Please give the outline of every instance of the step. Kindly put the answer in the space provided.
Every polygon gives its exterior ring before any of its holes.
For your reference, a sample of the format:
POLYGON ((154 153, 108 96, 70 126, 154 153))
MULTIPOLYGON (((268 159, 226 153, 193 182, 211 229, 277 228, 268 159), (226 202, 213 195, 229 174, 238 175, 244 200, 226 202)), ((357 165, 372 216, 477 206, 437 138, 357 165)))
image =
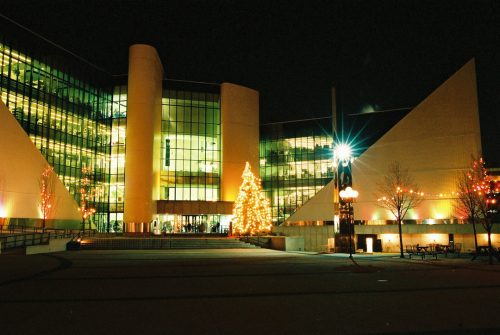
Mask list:
POLYGON ((101 238, 84 238, 79 248, 88 250, 91 249, 220 249, 243 248, 257 248, 256 246, 239 240, 235 238, 165 238, 115 237, 105 238, 99 237, 101 238))

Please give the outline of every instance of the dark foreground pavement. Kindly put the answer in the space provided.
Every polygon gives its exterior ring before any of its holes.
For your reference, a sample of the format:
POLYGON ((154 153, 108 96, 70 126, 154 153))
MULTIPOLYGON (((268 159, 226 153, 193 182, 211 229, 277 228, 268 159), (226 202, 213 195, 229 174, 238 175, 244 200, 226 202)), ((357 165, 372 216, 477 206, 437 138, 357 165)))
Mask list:
POLYGON ((344 256, 287 253, 262 249, 243 250, 93 251, 76 251, 34 256, 0 255, 0 334, 386 334, 500 334, 500 265, 489 266, 484 259, 471 262, 470 258, 427 260, 404 260, 391 256, 356 256, 356 265, 344 256))

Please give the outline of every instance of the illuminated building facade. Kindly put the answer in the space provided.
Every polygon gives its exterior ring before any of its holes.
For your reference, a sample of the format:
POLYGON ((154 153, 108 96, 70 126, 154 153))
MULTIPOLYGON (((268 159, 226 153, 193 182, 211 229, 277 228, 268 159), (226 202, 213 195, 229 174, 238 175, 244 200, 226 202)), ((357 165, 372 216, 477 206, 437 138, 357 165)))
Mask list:
MULTIPOLYGON (((164 231, 183 232, 189 227, 192 232, 209 232, 215 227, 220 231, 227 227, 246 161, 258 168, 259 114, 259 92, 230 83, 210 84, 168 80, 164 78, 163 66, 155 48, 145 45, 134 45, 129 48, 129 76, 113 76, 70 53, 6 21, 6 29, 0 37, 0 84, 3 126, 15 118, 43 158, 36 158, 37 165, 51 165, 64 186, 62 191, 72 195, 56 205, 60 208, 73 208, 75 213, 56 214, 48 220, 48 227, 64 227, 79 228, 77 208, 80 201, 83 180, 82 169, 90 169, 90 205, 96 209, 92 227, 102 231, 118 231, 141 232, 148 231, 152 222, 159 224, 164 231), (240 147, 249 147, 245 152, 240 147)), ((15 164, 2 164, 0 171, 0 210, 1 224, 34 226, 41 219, 38 212, 39 192, 34 186, 24 197, 20 179, 30 180, 33 185, 38 184, 39 171, 33 167, 22 175, 9 167, 15 164), (25 206, 33 209, 30 213, 20 210, 25 206)), ((6 128, 2 133, 1 152, 3 161, 29 159, 8 150, 13 131, 6 128)))
MULTIPOLYGON (((168 80, 164 80, 162 84, 163 88, 161 104, 161 122, 160 189, 159 200, 170 201, 206 201, 212 202, 220 200, 221 168, 221 126, 220 85, 181 82, 168 80)), ((125 197, 125 153, 127 114, 127 85, 114 87, 112 119, 111 161, 110 184, 110 223, 112 227, 117 223, 122 227, 125 197)), ((173 224, 180 219, 180 226, 189 221, 193 224, 208 223, 215 223, 220 219, 220 214, 202 215, 192 214, 179 218, 164 212, 161 221, 167 223, 168 229, 174 229, 173 224)))
MULTIPOLYGON (((47 43, 40 54, 12 41, 6 34, 0 38, 0 85, 1 99, 31 139, 34 144, 47 160, 76 201, 79 202, 83 166, 92 167, 93 171, 91 186, 95 191, 92 202, 98 212, 94 218, 98 226, 107 221, 108 203, 109 163, 111 132, 111 120, 110 116, 112 101, 111 78, 99 70, 70 56, 66 62, 60 63, 61 51, 47 43)), ((20 41, 32 40, 32 36, 24 36, 21 30, 20 41)))
MULTIPOLYGON (((333 160, 332 123, 331 117, 318 119, 274 123, 261 125, 260 130, 260 172, 264 189, 271 202, 273 224, 281 224, 292 214, 331 181, 334 176, 333 160)), ((333 221, 333 217, 324 221, 333 221)))
MULTIPOLYGON (((214 227, 227 228, 241 181, 241 176, 247 160, 262 179, 263 187, 271 203, 273 223, 277 225, 287 221, 306 225, 311 221, 328 227, 333 219, 334 190, 331 186, 335 171, 332 154, 332 120, 328 118, 259 125, 259 96, 257 91, 229 83, 213 84, 174 81, 165 79, 163 65, 153 46, 135 45, 129 49, 129 71, 126 77, 113 76, 70 53, 5 21, 0 39, 0 92, 2 101, 0 130, 0 223, 33 225, 41 219, 36 207, 40 196, 36 187, 44 162, 36 158, 36 164, 13 164, 19 160, 30 161, 12 149, 22 142, 16 131, 6 126, 13 118, 46 162, 54 167, 64 191, 71 195, 73 203, 69 204, 66 197, 57 206, 76 210, 74 214, 60 213, 52 218, 52 227, 79 227, 77 207, 81 196, 83 167, 91 170, 91 204, 97 211, 91 220, 99 231, 147 232, 150 222, 158 222, 164 231, 184 232, 188 224, 194 232, 210 232, 214 227), (29 192, 21 185, 25 180, 34 185, 29 192)), ((438 196, 453 191, 453 173, 467 167, 471 155, 481 150, 474 66, 472 62, 412 111, 376 143, 365 151, 353 166, 353 186, 361 193, 355 208, 356 220, 370 223, 355 231, 362 236, 372 234, 378 220, 387 220, 370 197, 375 183, 389 160, 395 158, 414 170, 422 187, 438 197, 428 200, 418 213, 410 213, 410 220, 452 220, 451 201, 438 196)))
MULTIPOLYGON (((356 249, 366 249, 365 241, 368 237, 377 242, 375 251, 398 252, 400 247, 398 227, 390 211, 377 205, 377 185, 382 182, 390 163, 396 161, 408 170, 422 194, 422 202, 407 213, 402 225, 403 245, 426 244, 460 245, 463 251, 471 251, 474 247, 473 232, 472 225, 467 223, 466 218, 460 217, 456 210, 457 182, 459 174, 469 169, 472 156, 479 157, 482 153, 480 117, 477 90, 475 61, 472 59, 435 90, 358 156, 352 164, 352 187, 360 193, 354 205, 356 249)), ((329 220, 333 215, 332 205, 335 189, 331 181, 306 203, 295 211, 286 221, 286 226, 276 227, 274 232, 292 236, 304 236, 306 250, 315 251, 325 251, 326 247, 330 249, 337 247, 330 242, 333 235, 337 232, 327 226, 317 227, 323 221, 329 220)), ((500 225, 493 225, 492 243, 494 247, 500 247, 500 225)), ((478 223, 478 245, 485 245, 487 240, 484 228, 478 223)), ((494 212, 493 220, 499 220, 498 212, 494 212)), ((490 172, 494 175, 498 174, 498 169, 493 168, 490 172)), ((495 200, 498 196, 498 190, 492 196, 495 200)))

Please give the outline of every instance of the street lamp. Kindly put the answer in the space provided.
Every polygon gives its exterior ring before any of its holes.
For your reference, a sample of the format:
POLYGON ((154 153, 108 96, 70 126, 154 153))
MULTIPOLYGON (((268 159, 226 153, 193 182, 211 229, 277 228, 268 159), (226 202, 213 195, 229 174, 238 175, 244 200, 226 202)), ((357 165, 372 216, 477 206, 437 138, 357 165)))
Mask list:
POLYGON ((341 143, 335 146, 333 150, 333 165, 335 173, 335 182, 336 192, 334 201, 338 203, 339 197, 340 184, 339 171, 341 168, 345 168, 349 166, 354 160, 351 147, 347 144, 341 143))
POLYGON ((348 204, 348 208, 349 230, 349 258, 353 259, 352 252, 352 227, 354 219, 352 208, 352 204, 356 199, 357 198, 359 193, 355 190, 350 187, 347 187, 346 189, 339 192, 339 196, 341 197, 344 202, 348 204))
POLYGON ((334 228, 335 236, 342 231, 339 220, 341 216, 340 210, 342 206, 341 203, 339 193, 341 188, 351 185, 350 165, 354 160, 351 147, 345 143, 336 143, 333 149, 334 187, 333 197, 334 209, 334 228))
POLYGON ((345 167, 351 162, 353 158, 352 155, 352 150, 350 146, 348 144, 340 143, 334 149, 334 163, 337 167, 340 163, 341 164, 345 167))

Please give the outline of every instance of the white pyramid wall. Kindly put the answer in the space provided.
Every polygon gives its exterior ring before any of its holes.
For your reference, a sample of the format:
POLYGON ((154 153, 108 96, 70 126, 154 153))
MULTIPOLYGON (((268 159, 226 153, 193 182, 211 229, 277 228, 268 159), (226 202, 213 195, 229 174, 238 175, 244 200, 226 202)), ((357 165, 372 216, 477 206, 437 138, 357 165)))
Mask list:
POLYGON ((375 192, 377 185, 382 179, 390 162, 399 161, 403 167, 407 167, 416 182, 425 193, 435 195, 434 200, 426 200, 414 211, 407 216, 408 219, 445 218, 453 217, 453 199, 448 195, 456 189, 456 179, 459 173, 470 166, 471 155, 479 155, 481 148, 479 118, 476 83, 475 62, 471 60, 432 93, 356 160, 353 165, 353 188, 359 191, 359 197, 355 207, 355 219, 374 220, 395 219, 386 211, 376 206, 375 192))
POLYGON ((310 199, 302 206, 297 209, 286 221, 287 222, 314 221, 334 221, 334 205, 333 201, 334 189, 334 184, 332 180, 331 182, 324 186, 314 197, 310 199))
MULTIPOLYGON (((40 200, 40 193, 39 180, 43 170, 47 167, 48 163, 4 104, 0 99, 0 217, 17 218, 41 218, 41 213, 39 208, 40 200)), ((53 224, 55 220, 72 220, 64 222, 69 225, 77 225, 81 220, 77 204, 62 182, 57 178, 55 185, 56 206, 54 212, 51 216, 48 225, 53 224)))

